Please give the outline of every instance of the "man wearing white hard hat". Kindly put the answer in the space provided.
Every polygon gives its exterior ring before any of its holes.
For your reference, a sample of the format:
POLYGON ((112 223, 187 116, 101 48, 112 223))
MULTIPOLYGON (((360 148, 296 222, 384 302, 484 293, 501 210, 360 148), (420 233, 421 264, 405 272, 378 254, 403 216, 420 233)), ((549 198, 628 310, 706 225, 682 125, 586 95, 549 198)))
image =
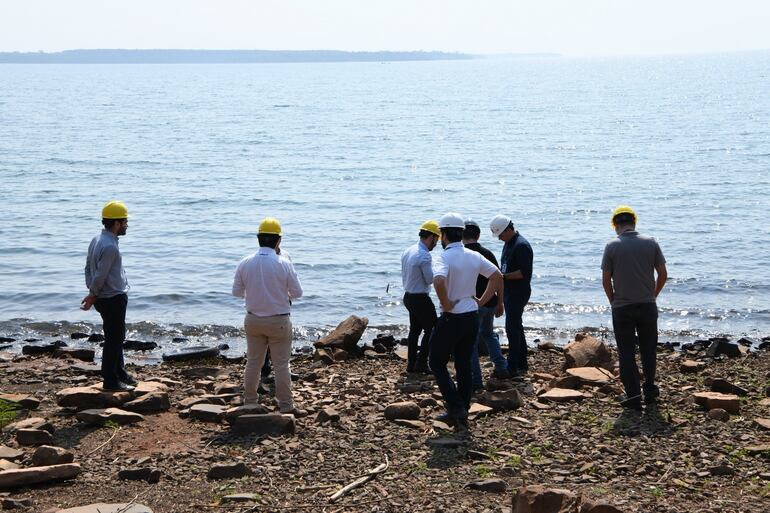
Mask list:
MULTIPOLYGON (((493 235, 505 243, 500 260, 501 270, 504 280, 504 288, 503 301, 506 318, 505 325, 509 345, 508 360, 508 370, 511 377, 516 377, 526 373, 528 369, 527 354, 527 347, 522 318, 523 312, 531 296, 531 281, 533 269, 533 252, 529 243, 514 227, 512 220, 504 215, 496 215, 490 223, 490 229, 493 235)), ((498 313, 500 307, 498 303, 498 313)))
POLYGON ((442 312, 436 324, 430 344, 430 365, 444 400, 447 412, 439 418, 462 433, 467 433, 468 427, 467 419, 472 391, 472 378, 471 359, 479 328, 478 304, 487 304, 495 294, 502 294, 502 276, 495 266, 479 253, 465 248, 462 239, 465 226, 463 217, 455 213, 448 213, 441 217, 439 224, 443 254, 435 261, 433 285, 440 302, 442 312), (487 286, 481 298, 476 298, 476 282, 479 274, 489 279, 487 286), (450 355, 454 356, 456 383, 452 379, 447 369, 450 355))

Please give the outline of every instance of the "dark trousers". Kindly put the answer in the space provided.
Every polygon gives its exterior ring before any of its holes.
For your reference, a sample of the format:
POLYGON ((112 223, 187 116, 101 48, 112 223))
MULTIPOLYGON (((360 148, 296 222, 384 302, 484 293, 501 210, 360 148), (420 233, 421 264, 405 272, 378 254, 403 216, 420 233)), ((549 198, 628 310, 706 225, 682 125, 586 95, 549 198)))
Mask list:
POLYGON ((418 294, 404 293, 403 302, 409 313, 408 352, 408 369, 411 370, 426 366, 429 352, 429 341, 437 319, 435 307, 428 294, 418 294), (423 335, 418 351, 418 340, 421 332, 423 335))
POLYGON ((658 397, 659 391, 655 384, 656 364, 656 349, 658 337, 657 325, 658 311, 655 303, 639 303, 620 307, 612 309, 613 326, 617 345, 621 380, 623 384, 627 398, 632 399, 640 397, 640 385, 639 372, 636 361, 636 345, 638 344, 645 380, 643 388, 646 397, 651 398, 658 397))
POLYGON ((462 314, 443 314, 437 321, 430 343, 430 365, 445 402, 448 415, 457 418, 467 418, 472 391, 472 366, 471 359, 479 328, 479 320, 477 311, 473 311, 462 314), (453 354, 457 384, 452 379, 446 366, 453 354))
POLYGON ((507 357, 508 369, 512 374, 520 372, 526 372, 528 369, 527 354, 527 347, 522 318, 523 312, 529 300, 529 294, 525 296, 520 296, 512 295, 504 298, 505 320, 505 326, 508 343, 508 353, 507 357))
POLYGON ((127 305, 127 294, 120 294, 109 298, 98 298, 94 304, 95 309, 100 313, 103 321, 104 343, 101 369, 104 385, 113 388, 120 381, 129 378, 124 366, 123 346, 126 330, 125 320, 127 305))

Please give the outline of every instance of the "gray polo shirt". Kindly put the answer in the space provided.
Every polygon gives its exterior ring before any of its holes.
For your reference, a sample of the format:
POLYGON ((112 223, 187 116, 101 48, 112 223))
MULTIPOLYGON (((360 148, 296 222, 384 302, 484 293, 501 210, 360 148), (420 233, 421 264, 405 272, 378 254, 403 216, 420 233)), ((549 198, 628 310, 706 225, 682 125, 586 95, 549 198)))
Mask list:
POLYGON ((626 231, 614 239, 608 242, 605 248, 601 266, 602 270, 611 273, 615 294, 614 300, 612 304, 612 308, 641 303, 655 303, 655 280, 654 271, 655 267, 665 263, 665 259, 657 242, 654 238, 640 235, 637 231, 626 231))
POLYGON ((85 270, 85 282, 91 294, 99 298, 107 298, 126 293, 129 288, 122 262, 118 244, 118 237, 104 228, 100 234, 93 238, 89 246, 85 270))

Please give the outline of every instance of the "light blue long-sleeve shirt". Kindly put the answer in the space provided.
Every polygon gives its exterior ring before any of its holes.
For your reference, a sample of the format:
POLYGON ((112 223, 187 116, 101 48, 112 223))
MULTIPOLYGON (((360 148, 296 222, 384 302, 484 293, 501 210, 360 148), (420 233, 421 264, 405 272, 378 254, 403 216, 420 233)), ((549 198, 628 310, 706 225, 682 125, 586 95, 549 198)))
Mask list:
POLYGON ((126 293, 129 288, 125 272, 122 265, 122 258, 120 254, 118 237, 108 230, 103 229, 101 233, 93 238, 89 246, 85 269, 85 282, 91 295, 101 298, 107 298, 126 293))
POLYGON ((433 280, 432 261, 431 254, 427 247, 421 241, 406 249, 401 256, 402 274, 402 282, 405 292, 410 293, 428 293, 433 280))

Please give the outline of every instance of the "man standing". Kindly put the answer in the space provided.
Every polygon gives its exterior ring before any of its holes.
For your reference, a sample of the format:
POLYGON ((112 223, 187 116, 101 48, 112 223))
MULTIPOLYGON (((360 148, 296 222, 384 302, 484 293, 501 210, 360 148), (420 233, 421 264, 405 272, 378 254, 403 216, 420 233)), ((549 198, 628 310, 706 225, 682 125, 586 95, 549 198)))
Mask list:
POLYGON ((292 396, 289 361, 291 356, 292 328, 290 317, 291 301, 302 296, 302 289, 292 262, 278 254, 282 233, 279 221, 268 217, 261 222, 258 229, 259 251, 244 258, 237 267, 232 288, 232 295, 245 298, 246 315, 244 321, 247 343, 247 361, 244 374, 244 404, 255 404, 258 399, 258 387, 262 367, 269 348, 275 374, 275 395, 280 412, 292 414, 297 417, 306 416, 306 411, 295 407, 292 396))
MULTIPOLYGON (((495 367, 493 377, 504 378, 508 376, 507 363, 501 351, 498 336, 494 330, 494 318, 498 301, 503 299, 494 296, 489 302, 478 306, 479 326, 478 337, 473 349, 472 359, 473 389, 480 389, 484 386, 479 359, 479 349, 482 342, 486 345, 490 359, 495 367)), ((465 248, 479 253, 498 269, 498 263, 493 253, 479 243, 480 233, 480 226, 474 220, 466 220, 464 224, 463 241, 465 248)), ((486 289, 488 279, 479 274, 476 283, 476 296, 481 297, 486 289)))
POLYGON ((490 227, 492 234, 505 243, 501 258, 501 270, 504 280, 504 309, 506 317, 505 324, 509 347, 508 360, 508 372, 511 377, 519 377, 528 371, 527 352, 527 347, 522 318, 523 312, 531 296, 531 282, 533 266, 533 253, 529 242, 515 229, 511 219, 503 215, 497 215, 491 220, 490 227))
POLYGON ((463 247, 462 240, 464 225, 463 217, 455 213, 447 213, 439 221, 442 247, 446 250, 437 260, 434 270, 434 286, 443 312, 438 320, 430 344, 430 364, 446 405, 447 412, 440 419, 455 427, 462 435, 468 432, 467 418, 472 392, 472 380, 471 359, 479 328, 478 304, 487 304, 495 294, 502 294, 502 276, 495 266, 480 254, 463 247), (479 273, 490 280, 481 298, 476 298, 476 283, 479 273), (450 354, 454 357, 457 384, 453 381, 447 369, 450 354))
POLYGON ((419 231, 419 241, 405 250, 401 257, 402 281, 404 292, 403 303, 409 313, 407 372, 431 373, 427 363, 429 350, 428 345, 437 317, 435 307, 429 295, 431 285, 433 281, 431 252, 437 244, 440 237, 439 227, 437 221, 429 220, 422 224, 419 231), (422 340, 418 349, 419 333, 423 333, 422 340))
POLYGON ((606 244, 601 265, 603 273, 603 287, 612 308, 612 317, 619 358, 620 376, 626 395, 622 403, 624 407, 640 410, 642 406, 639 373, 635 357, 637 339, 645 380, 643 387, 645 403, 653 403, 659 395, 659 388, 655 385, 657 333, 657 312, 656 298, 666 283, 667 275, 665 260, 660 247, 654 238, 640 235, 636 230, 637 216, 630 206, 619 206, 613 212, 611 222, 618 237, 606 244))
POLYGON ((137 382, 126 371, 124 366, 123 345, 125 338, 128 282, 122 264, 118 237, 127 234, 129 213, 125 204, 119 201, 110 201, 102 208, 102 221, 103 229, 100 234, 93 238, 89 246, 85 268, 85 283, 90 292, 81 302, 81 309, 88 310, 94 305, 103 319, 104 342, 101 371, 103 380, 103 389, 107 391, 130 391, 137 382))

